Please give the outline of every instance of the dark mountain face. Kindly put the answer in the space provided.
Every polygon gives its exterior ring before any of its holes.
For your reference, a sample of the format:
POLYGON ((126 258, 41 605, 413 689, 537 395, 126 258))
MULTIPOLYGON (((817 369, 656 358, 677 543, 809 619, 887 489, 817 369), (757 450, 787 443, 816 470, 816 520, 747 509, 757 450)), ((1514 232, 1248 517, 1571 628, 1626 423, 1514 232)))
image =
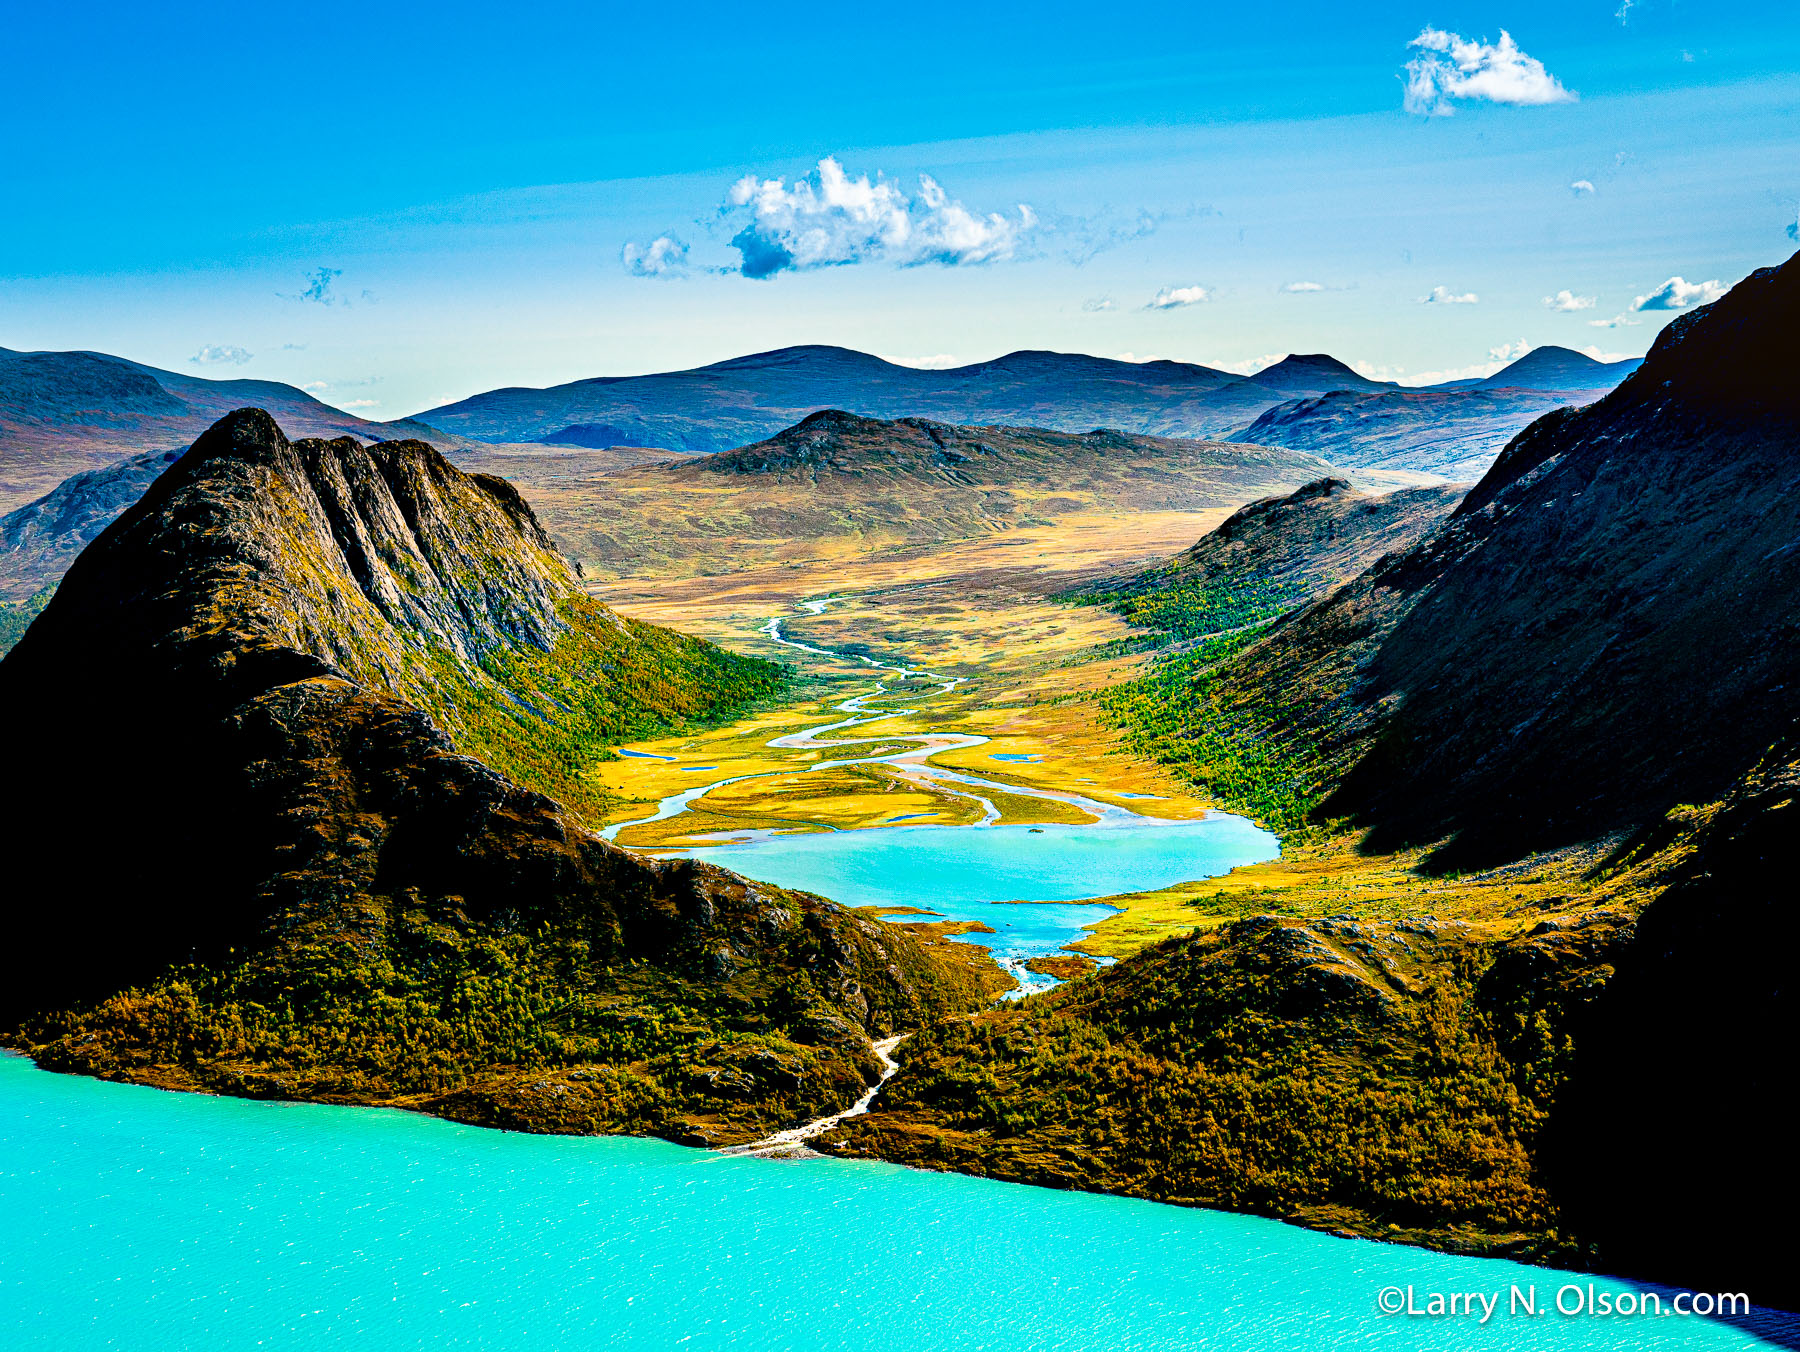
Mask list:
POLYGON ((461 435, 492 441, 652 446, 680 452, 712 453, 764 439, 817 411, 836 408, 884 419, 916 417, 956 424, 1005 425, 1075 432, 1110 426, 1134 434, 1184 438, 1217 437, 1286 397, 1341 388, 1378 389, 1330 357, 1293 357, 1248 380, 1208 368, 1167 361, 1140 364, 1050 352, 1018 352, 984 363, 947 370, 918 370, 840 348, 802 347, 745 357, 686 372, 581 381, 541 390, 508 389, 489 392, 419 416, 461 435))
POLYGON ((1391 627, 1359 677, 1360 700, 1387 710, 1365 762, 1342 785, 1333 804, 1376 825, 1382 839, 1424 841, 1455 834, 1459 856, 1500 858, 1656 818, 1675 802, 1717 799, 1800 712, 1800 394, 1788 376, 1800 356, 1800 263, 1756 273, 1720 302, 1675 321, 1637 374, 1597 405, 1544 418, 1515 440, 1438 537, 1366 580, 1369 601, 1391 617, 1391 627))
POLYGON ((288 442, 265 413, 250 409, 223 420, 78 558, 51 603, 0 667, 0 700, 34 714, 13 731, 0 806, 16 849, 39 857, 45 886, 10 889, 4 919, 24 969, 8 984, 0 1019, 36 1018, 15 1040, 52 1067, 243 1093, 393 1102, 538 1129, 696 1132, 693 1115, 738 1114, 738 1134, 857 1092, 870 1065, 866 1036, 978 997, 982 979, 905 932, 699 864, 648 862, 589 836, 576 812, 467 754, 508 755, 537 784, 603 751, 637 719, 715 714, 773 688, 768 666, 620 618, 584 598, 528 508, 503 481, 462 475, 423 443, 288 442), (690 1040, 750 1035, 735 1051, 693 1049, 662 1072, 623 1067, 675 1051, 652 1025, 672 1001, 690 1040), (737 1098, 680 1081, 676 1068, 717 1055, 737 1098), (729 1061, 764 1038, 780 1073, 765 1082, 729 1061))
POLYGON ((332 408, 300 390, 276 382, 248 380, 216 381, 160 370, 112 356, 88 352, 16 352, 0 348, 0 508, 14 507, 53 490, 60 480, 132 457, 181 449, 228 411, 251 403, 272 410, 288 426, 308 435, 355 435, 373 440, 431 432, 420 427, 376 424, 332 408))

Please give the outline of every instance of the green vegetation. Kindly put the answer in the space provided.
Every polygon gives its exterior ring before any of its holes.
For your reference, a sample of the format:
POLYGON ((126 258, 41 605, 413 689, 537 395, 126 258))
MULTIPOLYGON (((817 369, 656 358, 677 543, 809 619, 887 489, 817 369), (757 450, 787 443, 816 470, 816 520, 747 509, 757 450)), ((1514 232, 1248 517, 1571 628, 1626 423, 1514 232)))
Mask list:
POLYGON ((1198 579, 1175 564, 1143 575, 1127 588, 1072 594, 1068 599, 1079 605, 1099 605, 1114 610, 1134 626, 1168 633, 1179 639, 1193 639, 1255 626, 1282 615, 1310 598, 1317 588, 1308 585, 1309 579, 1287 578, 1274 581, 1224 582, 1198 579))
POLYGON ((1279 1216, 1317 1226, 1446 1247, 1575 1262, 1582 1255, 1559 1235, 1557 1210, 1532 1161, 1560 1075, 1562 1012, 1512 975, 1461 926, 1279 921, 1266 916, 1158 945, 1121 964, 1014 1007, 935 1027, 907 1042, 902 1072, 884 1090, 879 1111, 834 1135, 836 1148, 906 1163, 1279 1216))
POLYGON ((474 674, 446 652, 433 661, 434 680, 414 691, 462 749, 510 777, 555 798, 588 822, 598 821, 615 800, 589 771, 616 756, 616 745, 716 723, 785 692, 792 673, 787 665, 730 652, 700 639, 636 621, 619 619, 597 602, 575 594, 562 600, 557 611, 568 626, 550 651, 516 644, 489 654, 474 674))
POLYGON ((212 966, 184 966, 150 985, 28 1023, 21 1042, 47 1068, 249 1096, 401 1104, 484 1124, 545 1131, 653 1134, 681 1140, 744 1140, 841 1107, 856 1097, 878 1069, 859 1027, 839 1005, 835 952, 863 948, 904 977, 916 1009, 892 1004, 892 992, 869 986, 871 1031, 979 1006, 1002 979, 996 970, 981 971, 943 940, 904 938, 874 947, 868 934, 825 924, 795 925, 767 965, 721 980, 628 960, 609 967, 589 941, 548 923, 517 931, 472 923, 452 899, 431 903, 372 900, 334 924, 311 921, 292 942, 212 966))
POLYGON ((26 600, 19 602, 0 602, 0 657, 11 651, 21 638, 35 617, 42 612, 54 593, 56 587, 52 584, 43 588, 26 600))
POLYGON ((1268 709, 1222 698, 1220 674, 1231 658, 1257 640, 1255 632, 1240 632, 1203 640, 1191 650, 1157 661, 1144 674, 1100 692, 1096 698, 1105 721, 1120 731, 1129 749, 1160 762, 1226 806, 1247 813, 1273 831, 1287 833, 1303 828, 1317 800, 1320 769, 1312 747, 1274 737, 1268 709))

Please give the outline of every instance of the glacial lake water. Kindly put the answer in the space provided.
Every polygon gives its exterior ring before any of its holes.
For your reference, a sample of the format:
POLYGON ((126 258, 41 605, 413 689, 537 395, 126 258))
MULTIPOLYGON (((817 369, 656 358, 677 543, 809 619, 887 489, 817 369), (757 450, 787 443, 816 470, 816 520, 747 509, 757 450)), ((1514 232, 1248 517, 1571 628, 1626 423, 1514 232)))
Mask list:
POLYGON ((642 1139, 543 1137, 483 1130, 393 1111, 217 1099, 49 1074, 12 1055, 0 1060, 0 1341, 7 1350, 188 1349, 730 1349, 741 1352, 859 1349, 1048 1351, 1234 1349, 1719 1349, 1769 1346, 1737 1328, 1695 1317, 1506 1316, 1480 1328, 1472 1318, 1381 1316, 1375 1306, 1382 1287, 1491 1292, 1535 1285, 1543 1303, 1566 1281, 1618 1293, 1637 1289, 1619 1282, 1319 1235, 1272 1221, 848 1161, 739 1159, 642 1139))
POLYGON ((1196 821, 1160 821, 1114 810, 1098 823, 1085 825, 892 826, 868 830, 754 835, 748 840, 680 852, 775 885, 815 892, 847 905, 917 906, 951 919, 977 921, 993 929, 959 937, 989 947, 1029 989, 1052 984, 1021 970, 1021 959, 1050 953, 1082 937, 1082 929, 1117 911, 1108 906, 1049 904, 1147 890, 1223 874, 1235 867, 1275 857, 1279 840, 1244 818, 1219 813, 1196 821))

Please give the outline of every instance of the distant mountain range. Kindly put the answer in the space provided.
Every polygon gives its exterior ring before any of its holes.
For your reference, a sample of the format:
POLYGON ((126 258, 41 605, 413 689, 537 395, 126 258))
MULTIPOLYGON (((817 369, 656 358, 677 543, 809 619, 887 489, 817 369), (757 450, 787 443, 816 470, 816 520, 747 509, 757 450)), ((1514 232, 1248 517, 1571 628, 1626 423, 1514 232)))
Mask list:
POLYGON ((20 352, 0 347, 0 511, 37 498, 73 474, 110 465, 135 455, 183 449, 227 411, 253 405, 269 410, 297 434, 319 436, 353 435, 367 441, 426 435, 454 450, 458 440, 403 420, 395 423, 373 422, 339 410, 290 385, 262 380, 211 380, 164 370, 96 352, 20 352))
MULTIPOLYGON (((474 440, 596 447, 644 446, 691 453, 713 453, 765 438, 811 413, 831 407, 879 418, 919 417, 964 425, 1001 425, 1081 432, 1103 427, 1140 435, 1221 440, 1280 404, 1337 391, 1369 393, 1399 389, 1364 377, 1330 355, 1293 355, 1249 377, 1171 360, 1138 363, 1072 354, 1028 351, 949 370, 919 370, 839 347, 802 346, 739 358, 688 371, 584 380, 543 389, 503 388, 421 413, 418 419, 474 440)), ((1545 347, 1479 385, 1495 389, 1532 381, 1534 389, 1611 389, 1636 363, 1603 364, 1566 349, 1545 347)))

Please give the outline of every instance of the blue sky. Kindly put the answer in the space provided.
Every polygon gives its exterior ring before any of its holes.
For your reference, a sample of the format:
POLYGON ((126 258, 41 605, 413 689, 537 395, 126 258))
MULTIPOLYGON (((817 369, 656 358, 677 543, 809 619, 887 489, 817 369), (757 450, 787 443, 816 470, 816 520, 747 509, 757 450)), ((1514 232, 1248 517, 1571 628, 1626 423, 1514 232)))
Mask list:
POLYGON ((1800 211, 1800 5, 1607 0, 1478 4, 1019 6, 395 6, 359 5, 38 8, 9 18, 9 109, 0 168, 0 346, 99 349, 198 374, 282 378, 375 417, 394 417, 489 387, 679 367, 796 342, 836 342, 904 360, 948 365, 1033 346, 1251 368, 1289 351, 1330 351, 1376 374, 1413 381, 1483 370, 1543 342, 1636 356, 1674 313, 1795 250, 1800 211))

